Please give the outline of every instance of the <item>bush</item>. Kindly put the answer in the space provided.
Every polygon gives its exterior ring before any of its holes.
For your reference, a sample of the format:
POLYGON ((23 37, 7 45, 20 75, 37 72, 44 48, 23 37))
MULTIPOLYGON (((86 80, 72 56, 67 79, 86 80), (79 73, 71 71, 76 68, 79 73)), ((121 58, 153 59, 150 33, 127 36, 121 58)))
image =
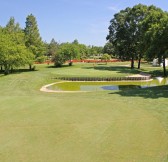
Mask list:
POLYGON ((45 56, 40 56, 36 58, 36 62, 40 63, 44 63, 46 61, 47 57, 45 56))

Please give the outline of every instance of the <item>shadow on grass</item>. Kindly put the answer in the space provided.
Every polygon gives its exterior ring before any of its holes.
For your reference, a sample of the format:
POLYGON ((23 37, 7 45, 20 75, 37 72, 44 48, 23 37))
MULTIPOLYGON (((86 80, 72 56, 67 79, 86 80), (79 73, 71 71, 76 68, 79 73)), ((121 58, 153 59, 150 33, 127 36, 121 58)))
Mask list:
POLYGON ((162 77, 164 76, 163 70, 156 70, 149 72, 153 77, 163 76, 162 77))
POLYGON ((104 71, 117 71, 119 73, 129 73, 136 74, 142 71, 141 69, 135 69, 137 68, 133 69, 129 68, 131 67, 123 66, 101 66, 103 65, 99 66, 87 67, 83 67, 81 68, 88 69, 92 69, 104 71))
POLYGON ((108 93, 111 94, 116 94, 120 95, 124 97, 142 97, 146 99, 150 98, 151 99, 166 98, 168 98, 168 85, 164 85, 164 86, 153 87, 141 89, 137 89, 123 90, 116 92, 108 93))
POLYGON ((56 68, 56 69, 60 68, 73 67, 73 64, 72 66, 66 65, 64 65, 57 67, 53 65, 49 65, 45 67, 50 68, 56 68))
MULTIPOLYGON (((33 70, 27 69, 15 69, 11 71, 10 71, 8 75, 18 74, 25 72, 28 72, 26 73, 31 72, 35 72, 39 70, 35 69, 33 70)), ((0 72, 0 77, 7 76, 7 75, 5 75, 3 70, 1 71, 0 72)))

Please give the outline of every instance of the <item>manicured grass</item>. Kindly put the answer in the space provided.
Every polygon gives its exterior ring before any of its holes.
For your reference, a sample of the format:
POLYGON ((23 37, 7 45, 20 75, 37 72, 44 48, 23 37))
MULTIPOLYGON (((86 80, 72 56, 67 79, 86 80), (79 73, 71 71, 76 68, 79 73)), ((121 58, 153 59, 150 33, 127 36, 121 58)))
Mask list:
POLYGON ((105 76, 107 77, 111 76, 116 77, 127 76, 131 74, 135 74, 139 72, 139 70, 135 69, 130 71, 129 63, 127 62, 123 64, 126 66, 122 66, 123 63, 108 63, 107 65, 105 64, 82 63, 74 64, 76 65, 71 67, 67 66, 64 66, 64 68, 59 68, 54 72, 53 73, 57 74, 59 76, 84 76, 97 77, 101 77, 105 76))
MULTIPOLYGON (((22 72, 6 76, 0 75, 0 87, 1 91, 0 96, 0 161, 5 162, 68 162, 168 162, 168 108, 167 104, 168 94, 168 86, 156 87, 146 89, 119 91, 108 91, 70 94, 66 93, 47 93, 38 91, 42 86, 56 81, 54 77, 58 75, 76 76, 113 76, 133 74, 140 71, 135 69, 132 73, 127 67, 121 67, 119 63, 106 65, 96 65, 97 68, 93 68, 91 64, 79 64, 71 67, 57 68, 50 68, 46 65, 37 65, 38 71, 30 72, 22 72), (114 67, 120 67, 116 70, 114 67)), ((153 68, 145 65, 141 68, 145 71, 152 73, 153 68)), ((155 68, 155 70, 161 70, 161 68, 155 68)))

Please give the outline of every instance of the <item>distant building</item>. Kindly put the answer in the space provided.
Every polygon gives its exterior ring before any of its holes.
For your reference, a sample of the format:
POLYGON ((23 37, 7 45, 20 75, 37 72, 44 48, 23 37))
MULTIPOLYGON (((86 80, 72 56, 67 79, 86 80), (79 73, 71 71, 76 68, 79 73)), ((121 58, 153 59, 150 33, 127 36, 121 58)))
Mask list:
POLYGON ((158 58, 154 58, 156 59, 153 59, 153 61, 152 65, 155 66, 159 66, 158 62, 158 58))
MULTIPOLYGON (((153 59, 152 65, 155 66, 159 66, 158 58, 154 58, 156 59, 153 59)), ((168 60, 166 58, 165 61, 165 66, 168 66, 168 60)), ((161 63, 160 65, 162 68, 163 64, 163 63, 161 63)))

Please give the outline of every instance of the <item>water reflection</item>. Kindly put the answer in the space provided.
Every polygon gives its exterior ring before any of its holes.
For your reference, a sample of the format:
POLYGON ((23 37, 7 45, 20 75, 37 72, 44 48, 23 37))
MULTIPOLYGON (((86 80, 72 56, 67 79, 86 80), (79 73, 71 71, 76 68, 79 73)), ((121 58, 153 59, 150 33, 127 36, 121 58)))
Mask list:
POLYGON ((141 88, 139 86, 135 85, 121 85, 115 86, 112 85, 108 86, 102 86, 101 88, 104 90, 123 90, 130 89, 134 89, 141 88))
POLYGON ((143 88, 154 87, 163 85, 167 85, 168 83, 168 79, 165 79, 160 77, 158 78, 157 78, 151 81, 145 82, 125 82, 124 84, 121 82, 117 82, 119 83, 114 82, 112 85, 112 82, 110 86, 109 84, 107 85, 82 85, 80 86, 80 90, 85 91, 96 91, 100 90, 98 91, 105 90, 120 90, 135 89, 139 89, 143 88))

